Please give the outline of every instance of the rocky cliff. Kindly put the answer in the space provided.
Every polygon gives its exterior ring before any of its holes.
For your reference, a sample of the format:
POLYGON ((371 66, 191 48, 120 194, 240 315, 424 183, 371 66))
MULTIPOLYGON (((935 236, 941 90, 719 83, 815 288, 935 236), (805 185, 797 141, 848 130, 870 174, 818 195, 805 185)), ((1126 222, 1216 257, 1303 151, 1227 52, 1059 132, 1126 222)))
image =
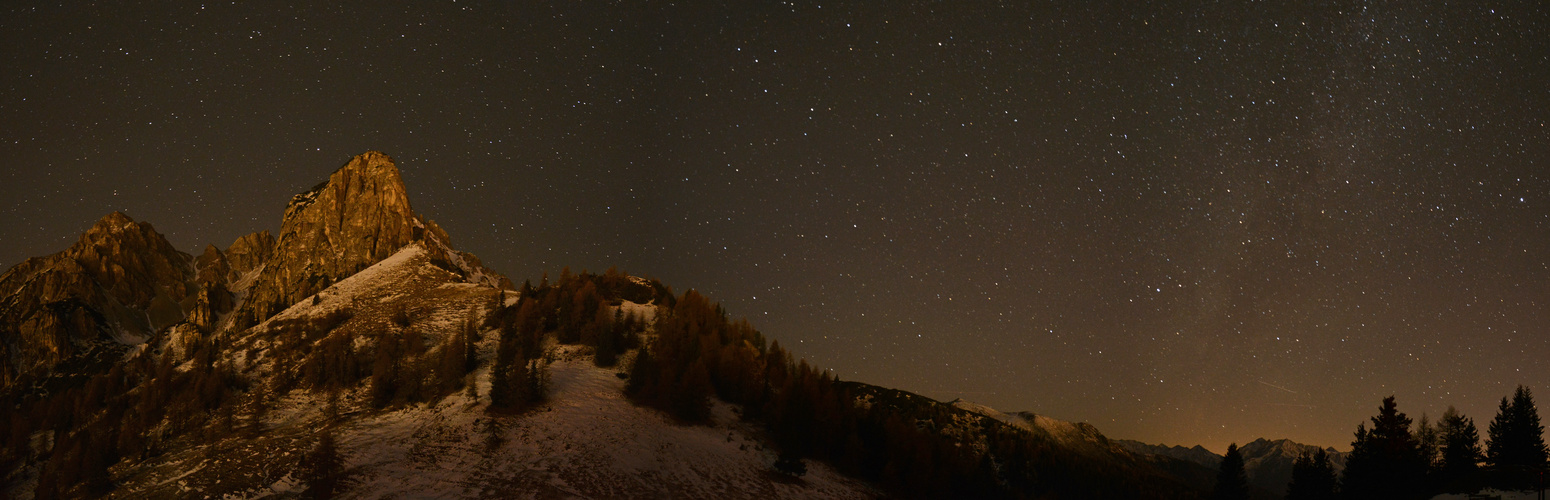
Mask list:
POLYGON ((274 237, 267 230, 252 233, 241 237, 236 240, 223 252, 229 267, 228 282, 237 283, 243 277, 262 266, 267 259, 273 254, 275 243, 274 237))
MULTIPOLYGON (((412 210, 398 169, 389 155, 375 151, 369 151, 355 157, 332 174, 327 181, 292 197, 285 210, 279 235, 274 241, 271 254, 260 260, 261 270, 246 292, 246 297, 226 326, 230 330, 240 330, 269 318, 278 312, 391 255, 408 243, 419 241, 436 256, 437 263, 471 281, 495 286, 501 283, 499 275, 484 269, 473 257, 451 249, 448 235, 432 222, 420 218, 412 210)), ((232 266, 234 272, 253 267, 263 242, 261 235, 251 241, 239 240, 227 254, 236 255, 238 244, 243 244, 246 255, 241 264, 232 266)))
POLYGON ((398 169, 388 154, 372 151, 354 157, 322 183, 292 198, 285 210, 278 239, 264 230, 238 238, 224 252, 211 244, 196 258, 177 250, 149 225, 116 212, 101 219, 72 247, 54 255, 29 259, 0 275, 0 392, 24 376, 48 374, 54 367, 95 347, 138 345, 164 329, 177 337, 202 338, 207 331, 244 329, 388 257, 411 242, 420 242, 434 264, 469 282, 511 288, 506 278, 483 267, 475 256, 451 249, 449 236, 433 222, 414 214, 398 169), (166 328, 183 322, 174 332, 166 328))
POLYGON ((195 294, 194 304, 187 316, 187 321, 202 330, 210 330, 216 325, 219 315, 230 311, 234 305, 234 296, 229 290, 229 277, 232 273, 229 263, 224 254, 213 245, 207 245, 204 251, 194 262, 197 282, 199 286, 195 294))
POLYGON ((127 345, 140 343, 160 329, 183 320, 186 312, 194 305, 196 288, 192 257, 173 248, 148 222, 137 222, 116 211, 100 219, 69 249, 52 255, 29 259, 0 275, 0 390, 9 387, 21 377, 46 374, 59 364, 91 350, 94 345, 127 345))

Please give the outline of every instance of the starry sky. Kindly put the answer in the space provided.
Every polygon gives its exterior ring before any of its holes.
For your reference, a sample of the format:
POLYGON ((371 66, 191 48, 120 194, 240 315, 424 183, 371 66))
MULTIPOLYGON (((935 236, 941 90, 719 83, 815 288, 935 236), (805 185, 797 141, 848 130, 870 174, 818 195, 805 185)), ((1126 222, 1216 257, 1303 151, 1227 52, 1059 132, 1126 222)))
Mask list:
POLYGON ((561 269, 621 269, 706 292, 798 354, 849 379, 1095 424, 1109 436, 1212 448, 1265 436, 1348 449, 1353 430, 1390 394, 1413 416, 1456 406, 1483 426, 1517 383, 1550 395, 1550 230, 1550 22, 1543 2, 854 2, 438 2, 275 7, 272 2, 54 4, 9 2, 0 21, 0 266, 63 250, 100 216, 117 209, 147 221, 191 254, 259 229, 277 230, 285 202, 363 150, 380 149, 397 159, 417 211, 439 222, 458 246, 518 281, 561 269))

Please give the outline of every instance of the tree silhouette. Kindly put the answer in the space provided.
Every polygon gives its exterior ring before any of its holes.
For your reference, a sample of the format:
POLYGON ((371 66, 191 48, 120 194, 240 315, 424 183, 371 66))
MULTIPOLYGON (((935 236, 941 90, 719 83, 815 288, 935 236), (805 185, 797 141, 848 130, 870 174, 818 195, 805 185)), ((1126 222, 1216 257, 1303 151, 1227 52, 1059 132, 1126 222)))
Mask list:
POLYGON ((1313 453, 1302 452, 1294 462, 1291 481, 1288 485, 1286 500, 1331 500, 1336 498, 1337 482, 1333 467, 1325 450, 1320 449, 1313 453))
POLYGON ((1424 497, 1425 466, 1416 442, 1410 431, 1411 419, 1399 411, 1393 395, 1384 399, 1377 416, 1370 418, 1374 428, 1369 432, 1360 424, 1353 440, 1353 451, 1348 459, 1341 487, 1342 493, 1346 498, 1388 498, 1403 499, 1424 497))
POLYGON ((1243 459, 1235 443, 1230 444, 1220 466, 1217 482, 1211 496, 1212 500, 1247 500, 1249 494, 1246 474, 1243 459))
POLYGON ((1523 489, 1533 484, 1535 471, 1545 466, 1547 454, 1546 446, 1543 436, 1544 431, 1529 389, 1519 385, 1510 402, 1504 397, 1501 401, 1498 414, 1488 428, 1488 439, 1486 447, 1486 457, 1494 470, 1496 486, 1506 489, 1523 489))
POLYGON ((382 408, 391 403, 398 389, 398 383, 402 348, 399 336, 391 333, 379 334, 372 370, 370 392, 372 403, 376 408, 382 408))
POLYGON ((1451 405, 1444 413, 1438 425, 1441 443, 1440 455, 1441 459, 1438 469, 1439 483, 1444 491, 1455 493, 1474 492, 1478 484, 1478 464, 1483 457, 1476 427, 1472 419, 1457 412, 1451 405))

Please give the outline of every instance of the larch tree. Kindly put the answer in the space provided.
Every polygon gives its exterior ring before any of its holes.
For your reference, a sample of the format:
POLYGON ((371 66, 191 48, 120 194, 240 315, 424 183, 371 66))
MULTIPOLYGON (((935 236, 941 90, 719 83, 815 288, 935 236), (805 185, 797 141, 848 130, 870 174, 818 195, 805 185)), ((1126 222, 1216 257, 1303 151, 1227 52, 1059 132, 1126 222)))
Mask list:
POLYGON ((1438 424, 1441 444, 1440 461, 1438 468, 1439 484, 1444 492, 1455 493, 1473 492, 1478 485, 1479 463, 1483 458, 1478 432, 1472 419, 1459 413, 1456 409, 1450 406, 1444 413, 1438 424))

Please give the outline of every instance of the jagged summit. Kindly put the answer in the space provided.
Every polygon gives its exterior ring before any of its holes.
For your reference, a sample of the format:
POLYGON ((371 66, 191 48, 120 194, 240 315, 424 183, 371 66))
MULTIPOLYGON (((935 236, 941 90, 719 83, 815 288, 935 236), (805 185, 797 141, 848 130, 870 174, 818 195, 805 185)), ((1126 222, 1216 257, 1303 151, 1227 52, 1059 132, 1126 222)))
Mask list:
POLYGON ((0 390, 9 387, 24 375, 45 375, 61 363, 99 347, 108 348, 139 343, 159 329, 182 320, 193 299, 191 256, 177 250, 147 222, 137 222, 121 212, 113 212, 96 221, 69 249, 47 256, 28 259, 0 276, 0 346, 0 390))
POLYGON ((436 224, 413 213, 400 173, 390 155, 370 150, 349 160, 317 186, 293 197, 286 206, 278 238, 264 231, 241 236, 223 251, 211 244, 196 257, 177 250, 147 222, 138 222, 120 211, 107 214, 85 231, 71 248, 52 255, 29 259, 0 275, 0 392, 8 389, 23 376, 45 377, 70 359, 99 366, 125 347, 140 344, 158 334, 187 335, 202 331, 245 329, 355 273, 393 255, 407 245, 418 241, 436 264, 470 283, 510 287, 505 277, 484 268, 475 256, 451 249, 449 236, 436 224))
POLYGON ((115 211, 106 215, 97 221, 92 227, 90 232, 99 232, 110 231, 134 223, 134 220, 120 211, 115 211))
POLYGON ((275 238, 265 230, 244 235, 231 243, 223 253, 230 268, 229 281, 236 282, 242 277, 252 271, 261 267, 273 252, 275 244, 275 238))
POLYGON ((229 324, 229 329, 242 329, 257 323, 336 282, 388 257, 410 242, 423 241, 427 248, 447 254, 444 260, 470 274, 495 276, 482 270, 475 260, 450 248, 450 237, 432 222, 421 218, 413 212, 398 169, 389 155, 376 151, 369 151, 355 157, 331 174, 327 181, 292 197, 285 210, 279 235, 273 242, 271 255, 264 259, 262 269, 247 291, 247 296, 229 324))

